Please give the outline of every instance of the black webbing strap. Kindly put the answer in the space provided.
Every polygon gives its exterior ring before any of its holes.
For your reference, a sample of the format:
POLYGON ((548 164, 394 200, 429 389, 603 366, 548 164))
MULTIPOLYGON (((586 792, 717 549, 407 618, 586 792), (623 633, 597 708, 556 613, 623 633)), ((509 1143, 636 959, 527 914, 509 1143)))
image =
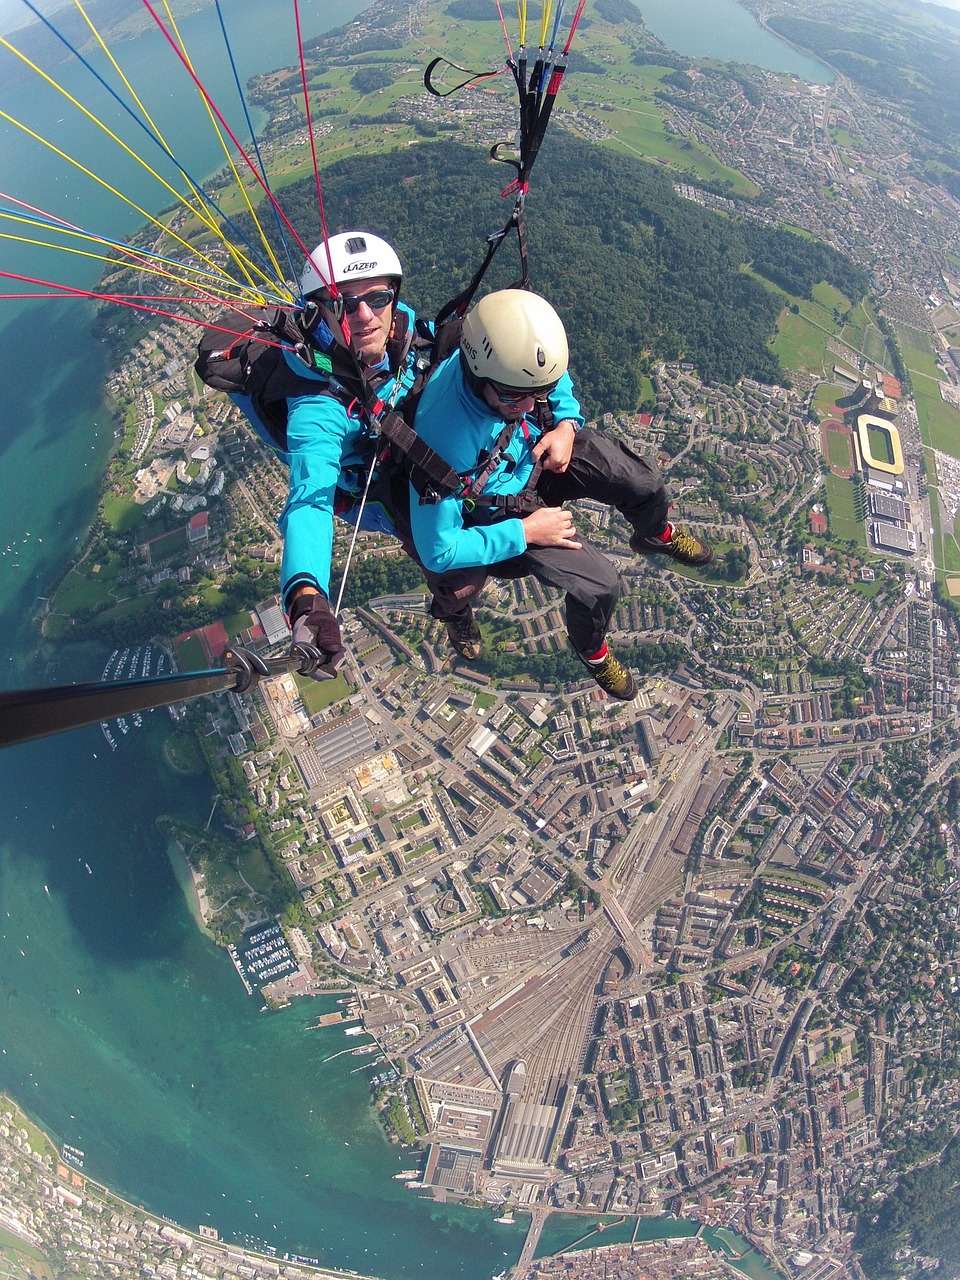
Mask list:
POLYGON ((462 479, 450 466, 443 457, 430 447, 423 440, 398 412, 388 409, 377 421, 380 432, 413 465, 421 469, 433 485, 444 497, 460 493, 463 487, 462 479))
MULTIPOLYGON (((528 268, 528 258, 525 220, 523 214, 522 201, 518 200, 503 228, 487 237, 487 248, 485 256, 480 266, 465 289, 444 305, 438 313, 435 321, 437 330, 452 316, 463 316, 471 303, 498 249, 513 228, 517 230, 518 248, 521 264, 521 277, 511 287, 529 289, 528 268)), ((496 147, 491 150, 492 156, 496 147)))

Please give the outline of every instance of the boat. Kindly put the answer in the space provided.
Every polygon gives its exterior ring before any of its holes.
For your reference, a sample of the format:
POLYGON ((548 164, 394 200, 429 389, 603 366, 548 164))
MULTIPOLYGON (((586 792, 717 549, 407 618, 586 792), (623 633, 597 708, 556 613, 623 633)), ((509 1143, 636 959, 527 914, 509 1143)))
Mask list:
POLYGON ((403 1170, 393 1175, 393 1180, 405 1180, 417 1177, 417 1170, 403 1170))
POLYGON ((347 1036, 355 1036, 364 1034, 364 1028, 360 1026, 347 1028, 344 1033, 347 1036))
POLYGON ((416 1179, 412 1180, 405 1181, 405 1186, 409 1188, 423 1188, 426 1184, 421 1180, 416 1179))

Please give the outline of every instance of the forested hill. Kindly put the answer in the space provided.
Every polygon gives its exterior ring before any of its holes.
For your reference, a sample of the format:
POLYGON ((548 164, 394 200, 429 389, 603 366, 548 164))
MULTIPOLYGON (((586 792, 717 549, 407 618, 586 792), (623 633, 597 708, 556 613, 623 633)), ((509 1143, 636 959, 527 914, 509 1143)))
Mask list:
MULTIPOLYGON (((867 276, 830 248, 754 222, 740 224, 676 196, 669 177, 654 166, 606 151, 555 130, 544 144, 527 203, 532 286, 552 301, 567 322, 578 389, 589 415, 638 407, 642 374, 659 357, 691 360, 705 380, 732 383, 745 375, 768 382, 783 376, 769 343, 782 302, 741 267, 754 261, 791 291, 806 296, 819 280, 827 278, 853 301, 867 290, 867 276)), ((406 297, 422 313, 431 315, 467 282, 482 258, 485 237, 505 223, 512 204, 498 196, 513 170, 490 162, 479 149, 448 141, 418 145, 384 156, 354 158, 323 171, 323 187, 330 230, 357 227, 380 233, 397 245, 407 272, 406 297)), ((319 240, 315 183, 307 179, 283 191, 284 210, 305 240, 319 240)), ((514 241, 502 247, 487 281, 501 286, 512 282, 519 270, 514 241)))

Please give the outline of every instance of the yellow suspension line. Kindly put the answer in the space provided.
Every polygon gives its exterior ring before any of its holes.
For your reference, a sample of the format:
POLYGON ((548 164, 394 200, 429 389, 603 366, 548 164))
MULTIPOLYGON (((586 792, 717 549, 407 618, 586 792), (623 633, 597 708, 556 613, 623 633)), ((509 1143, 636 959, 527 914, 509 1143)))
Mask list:
MULTIPOLYGON (((199 217, 202 223, 223 240, 222 232, 214 222, 193 208, 183 196, 72 95, 0 35, 0 45, 10 51, 55 89, 112 139, 127 154, 149 173, 191 213, 199 217)), ((213 267, 213 262, 156 219, 147 214, 121 193, 75 160, 7 113, 0 111, 0 117, 5 119, 74 165, 141 214, 192 253, 213 267)), ((277 284, 264 272, 255 267, 253 272, 275 289, 277 284)))
MULTIPOLYGON (((238 301, 247 303, 251 301, 244 286, 229 278, 221 277, 207 281, 198 281, 140 260, 132 261, 122 257, 116 258, 69 246, 6 232, 0 232, 0 239, 26 244, 93 259, 132 271, 158 276, 196 291, 199 301, 204 301, 203 294, 217 295, 218 300, 226 302, 238 301)), ((6 213, 0 215, 13 221, 21 221, 33 226, 44 226, 25 219, 10 218, 6 213)), ((99 238, 87 235, 82 237, 94 243, 104 244, 99 238)), ((110 244, 109 248, 122 253, 124 247, 110 244)), ((172 264, 188 271, 197 271, 178 263, 172 264)))
MULTIPOLYGON (((198 88, 197 91, 203 102, 212 126, 215 131, 235 181, 249 213, 255 224, 265 251, 276 274, 276 282, 283 283, 283 273, 260 223, 246 188, 238 172, 231 149, 228 146, 220 126, 210 105, 198 88)), ((190 72, 195 71, 168 4, 167 0, 163 0, 165 12, 190 72)))
MULTIPOLYGON (((162 132, 115 59, 99 31, 85 10, 80 0, 73 0, 76 6, 91 32, 167 154, 173 160, 175 155, 162 132)), ((217 232, 239 268, 246 278, 249 285, 254 285, 248 264, 239 250, 223 236, 215 220, 207 221, 199 212, 197 215, 204 224, 217 232)), ((184 178, 197 202, 199 209, 203 209, 207 198, 186 173, 182 173, 184 178)))
POLYGON ((541 29, 539 45, 541 49, 546 45, 548 25, 552 6, 552 0, 544 0, 543 4, 541 29))
POLYGON ((519 43, 521 48, 525 46, 526 40, 527 0, 518 0, 519 43))
MULTIPOLYGON (((15 126, 83 173, 131 208, 162 233, 169 236, 184 247, 188 252, 197 256, 213 269, 217 269, 215 263, 190 245, 161 222, 81 163, 4 111, 0 110, 0 118, 15 126)), ((260 290, 256 290, 263 306, 267 301, 260 290)))

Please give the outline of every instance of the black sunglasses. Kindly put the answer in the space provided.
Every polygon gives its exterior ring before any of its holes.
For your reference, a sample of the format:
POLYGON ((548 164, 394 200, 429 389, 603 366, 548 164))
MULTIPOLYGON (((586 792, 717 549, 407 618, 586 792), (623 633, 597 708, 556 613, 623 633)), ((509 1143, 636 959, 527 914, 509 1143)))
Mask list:
POLYGON ((502 403, 510 405, 515 405, 531 397, 537 399, 549 395, 557 386, 556 382, 540 388, 521 390, 513 388, 503 388, 492 382, 487 383, 498 400, 502 403))
POLYGON ((340 294, 346 315, 352 315, 357 312, 361 304, 366 304, 371 311, 380 311, 393 302, 395 298, 395 290, 391 288, 382 288, 374 290, 362 295, 354 295, 340 294))

